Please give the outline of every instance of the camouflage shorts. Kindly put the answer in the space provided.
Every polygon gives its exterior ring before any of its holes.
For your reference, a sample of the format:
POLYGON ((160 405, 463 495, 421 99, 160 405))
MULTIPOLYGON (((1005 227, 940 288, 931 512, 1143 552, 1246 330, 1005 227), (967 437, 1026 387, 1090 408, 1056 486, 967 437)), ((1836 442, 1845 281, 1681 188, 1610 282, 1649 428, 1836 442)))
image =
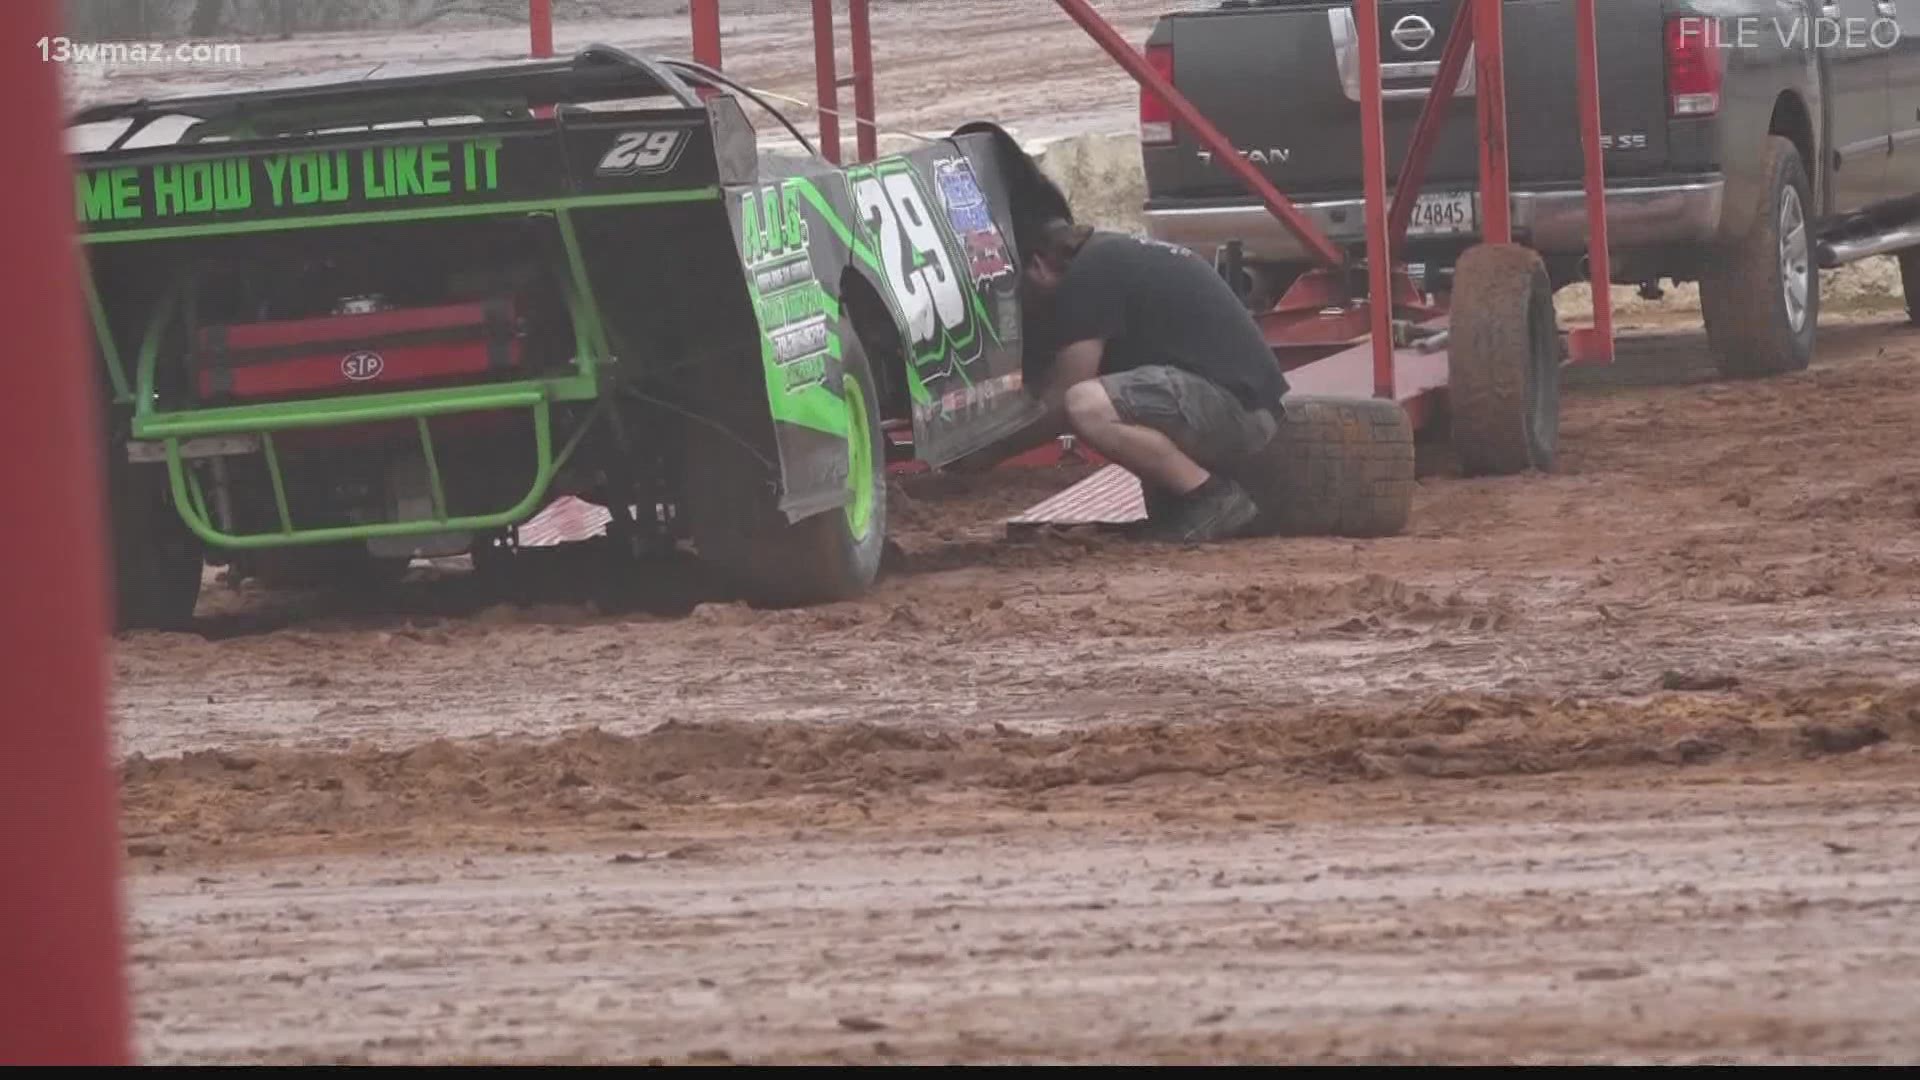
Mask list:
POLYGON ((1153 429, 1167 436, 1180 450, 1204 468, 1211 469, 1263 448, 1277 434, 1277 418, 1267 409, 1249 409, 1228 390, 1200 376, 1168 366, 1147 366, 1101 377, 1100 381, 1122 422, 1153 429))

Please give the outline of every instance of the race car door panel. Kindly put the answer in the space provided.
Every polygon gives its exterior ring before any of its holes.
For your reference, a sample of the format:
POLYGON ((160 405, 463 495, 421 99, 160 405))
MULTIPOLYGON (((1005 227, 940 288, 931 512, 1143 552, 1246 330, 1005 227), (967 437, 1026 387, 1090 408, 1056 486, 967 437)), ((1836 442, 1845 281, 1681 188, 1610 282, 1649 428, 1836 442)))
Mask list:
POLYGON ((963 135, 847 171, 855 221, 856 255, 874 263, 904 340, 917 457, 937 467, 983 448, 1038 418, 1040 405, 1022 392, 1022 317, 1019 290, 1019 264, 995 143, 983 136, 963 135))

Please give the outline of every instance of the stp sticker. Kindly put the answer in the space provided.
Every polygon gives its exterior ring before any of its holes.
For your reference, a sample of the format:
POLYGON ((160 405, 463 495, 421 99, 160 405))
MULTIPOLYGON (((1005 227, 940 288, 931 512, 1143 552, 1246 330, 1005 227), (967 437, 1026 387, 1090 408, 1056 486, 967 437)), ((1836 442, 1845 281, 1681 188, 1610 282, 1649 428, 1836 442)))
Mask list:
POLYGON ((367 351, 358 351, 346 355, 341 362, 341 370, 344 377, 351 381, 359 382, 374 380, 384 371, 384 360, 379 353, 367 351))

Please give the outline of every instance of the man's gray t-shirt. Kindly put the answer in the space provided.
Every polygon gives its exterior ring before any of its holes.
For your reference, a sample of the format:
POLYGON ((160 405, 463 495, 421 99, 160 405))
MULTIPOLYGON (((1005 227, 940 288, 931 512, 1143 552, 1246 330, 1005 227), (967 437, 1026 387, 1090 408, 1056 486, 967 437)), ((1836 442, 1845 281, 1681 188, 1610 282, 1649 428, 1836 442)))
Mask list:
POLYGON ((1289 386, 1256 321, 1214 268, 1184 248, 1125 234, 1096 231, 1080 249, 1054 298, 1050 338, 1057 347, 1095 338, 1106 342, 1101 375, 1152 365, 1165 365, 1190 372, 1221 385, 1249 408, 1276 407, 1289 386))

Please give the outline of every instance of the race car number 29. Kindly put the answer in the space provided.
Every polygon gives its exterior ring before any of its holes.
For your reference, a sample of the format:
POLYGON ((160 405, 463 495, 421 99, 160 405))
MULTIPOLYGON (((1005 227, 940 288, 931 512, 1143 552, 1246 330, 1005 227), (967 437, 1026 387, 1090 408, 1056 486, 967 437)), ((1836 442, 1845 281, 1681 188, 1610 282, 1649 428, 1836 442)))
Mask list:
POLYGON ((684 131, 664 130, 627 132, 617 136, 613 145, 600 160, 595 173, 604 176, 629 176, 668 172, 674 167, 685 142, 684 131))
POLYGON ((954 333, 964 325, 967 315, 965 298, 946 245, 910 173, 900 172, 882 176, 868 176, 857 183, 855 192, 860 214, 880 242, 880 260, 889 285, 899 301, 910 332, 917 345, 931 343, 942 328, 954 333))

